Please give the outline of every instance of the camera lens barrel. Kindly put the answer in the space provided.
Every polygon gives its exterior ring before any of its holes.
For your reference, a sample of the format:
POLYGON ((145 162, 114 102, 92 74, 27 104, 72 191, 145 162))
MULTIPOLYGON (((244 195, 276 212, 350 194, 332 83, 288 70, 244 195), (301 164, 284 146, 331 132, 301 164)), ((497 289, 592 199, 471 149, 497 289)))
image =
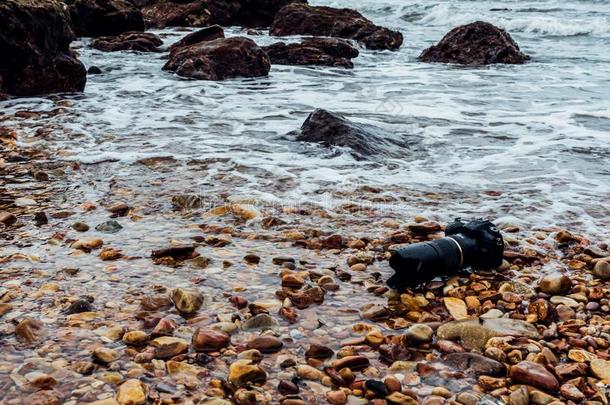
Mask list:
POLYGON ((432 241, 413 244, 399 249, 391 256, 389 263, 396 273, 386 282, 390 287, 399 290, 419 285, 440 276, 450 276, 467 267, 497 267, 502 263, 503 251, 503 241, 500 232, 490 221, 476 220, 464 225, 459 219, 446 227, 446 237, 432 241))

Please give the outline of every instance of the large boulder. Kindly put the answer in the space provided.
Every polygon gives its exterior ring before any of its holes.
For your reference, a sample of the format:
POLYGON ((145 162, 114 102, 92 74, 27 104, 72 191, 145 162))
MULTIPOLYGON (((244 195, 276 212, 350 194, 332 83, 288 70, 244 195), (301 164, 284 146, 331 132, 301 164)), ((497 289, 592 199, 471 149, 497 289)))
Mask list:
POLYGON ((203 80, 221 80, 238 77, 252 77, 267 76, 270 69, 270 63, 268 55, 252 40, 242 37, 234 37, 230 38, 223 38, 197 43, 193 45, 178 49, 170 54, 169 60, 162 69, 174 72, 180 76, 203 80))
POLYGON ((285 6, 276 15, 270 30, 270 34, 275 36, 298 35, 327 36, 357 40, 370 49, 384 49, 395 50, 399 48, 404 40, 400 32, 390 30, 376 25, 357 11, 350 9, 343 9, 295 3, 285 6))
POLYGON ((141 52, 160 52, 159 46, 161 46, 163 42, 156 34, 140 32, 127 32, 117 36, 105 37, 100 37, 93 40, 91 46, 96 49, 108 52, 111 52, 127 50, 141 52))
POLYGON ((453 63, 467 65, 482 65, 499 63, 510 64, 522 64, 529 60, 529 56, 521 52, 517 44, 507 32, 489 23, 480 21, 457 27, 445 35, 439 43, 423 51, 419 57, 420 61, 430 62, 453 63))
POLYGON ((129 1, 125 0, 63 0, 68 4, 72 21, 72 26, 76 35, 80 37, 89 37, 114 36, 131 31, 144 31, 144 20, 141 11, 129 1))
POLYGON ((169 26, 193 26, 197 27, 217 24, 225 26, 230 25, 239 25, 249 27, 266 27, 270 26, 277 12, 286 5, 294 3, 306 3, 306 0, 167 0, 145 1, 139 0, 144 3, 148 3, 142 8, 147 26, 161 28, 169 26))
POLYGON ((300 43, 292 43, 288 44, 281 42, 262 47, 269 56, 272 64, 291 65, 315 65, 336 66, 350 68, 354 67, 351 59, 357 57, 360 53, 350 43, 344 40, 336 38, 314 38, 305 40, 300 43))
POLYGON ((0 93, 17 96, 30 96, 61 92, 79 92, 84 89, 86 81, 86 69, 68 47, 75 38, 69 24, 69 17, 62 4, 55 0, 1 0, 0 5, 0 93))
POLYGON ((358 159, 373 159, 377 156, 400 158, 404 157, 406 149, 413 146, 413 141, 388 132, 371 125, 352 122, 339 114, 322 109, 317 109, 311 113, 303 124, 300 130, 296 132, 296 140, 302 142, 311 142, 320 144, 326 147, 337 147, 350 148, 352 155, 358 159))

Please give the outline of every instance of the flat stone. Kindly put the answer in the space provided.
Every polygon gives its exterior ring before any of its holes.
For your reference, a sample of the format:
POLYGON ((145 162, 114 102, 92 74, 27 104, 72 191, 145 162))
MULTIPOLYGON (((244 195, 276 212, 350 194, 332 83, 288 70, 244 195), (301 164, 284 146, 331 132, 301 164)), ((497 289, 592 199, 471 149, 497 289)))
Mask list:
POLYGON ((198 328, 194 333, 192 339, 192 346, 196 351, 209 352, 218 351, 228 346, 231 343, 229 334, 219 330, 198 328))
POLYGON ((168 359, 178 355, 186 352, 189 347, 189 343, 185 339, 174 337, 167 336, 163 336, 155 339, 150 344, 155 348, 154 357, 160 359, 168 359))
POLYGON ((506 372, 506 368, 503 363, 475 353, 463 352, 465 353, 450 353, 444 357, 444 363, 450 365, 450 366, 459 370, 470 371, 476 375, 486 375, 494 377, 499 377, 504 376, 506 372))
POLYGON ((242 329, 247 330, 258 329, 262 329, 262 330, 275 328, 279 326, 279 322, 275 318, 270 315, 265 313, 261 313, 245 321, 242 325, 242 329))
POLYGON ((600 379, 605 384, 610 384, 610 361, 606 360, 599 359, 595 359, 591 361, 590 365, 593 375, 600 379))
POLYGON ((278 338, 274 336, 270 335, 262 335, 257 337, 256 337, 248 342, 247 347, 250 349, 255 349, 263 353, 274 353, 279 351, 282 349, 283 345, 282 341, 278 338))
POLYGON ((453 321, 440 326, 437 331, 437 337, 440 339, 446 339, 450 340, 459 339, 464 347, 471 350, 476 349, 482 351, 485 347, 486 341, 493 337, 504 336, 522 336, 534 339, 539 337, 537 329, 531 324, 524 321, 507 318, 489 319, 480 319, 453 321))

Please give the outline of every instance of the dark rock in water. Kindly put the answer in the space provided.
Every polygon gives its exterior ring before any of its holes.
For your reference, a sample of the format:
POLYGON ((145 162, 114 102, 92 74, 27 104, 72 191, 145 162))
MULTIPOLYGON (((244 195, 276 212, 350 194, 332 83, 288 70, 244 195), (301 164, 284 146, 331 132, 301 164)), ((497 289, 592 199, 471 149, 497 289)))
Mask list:
POLYGON ((105 233, 116 233, 120 231, 123 227, 115 220, 109 220, 105 222, 97 225, 95 228, 97 231, 105 233))
POLYGON ((189 2, 181 1, 157 1, 150 5, 143 8, 142 11, 147 27, 161 28, 175 26, 182 26, 203 27, 215 24, 224 25, 229 25, 233 18, 240 9, 240 2, 237 0, 198 0, 189 2))
POLYGON ((308 0, 240 0, 241 6, 234 19, 236 24, 247 27, 269 27, 277 14, 282 8, 290 4, 306 4, 308 0))
POLYGON ((46 214, 44 211, 40 211, 36 213, 35 212, 34 218, 35 224, 39 227, 48 224, 48 219, 46 214))
POLYGON ((277 14, 271 26, 270 34, 275 36, 298 35, 327 36, 357 40, 370 49, 382 49, 397 50, 401 45, 403 40, 402 33, 378 26, 363 16, 357 11, 349 9, 340 9, 328 7, 316 7, 305 4, 291 4, 281 9, 277 14))
POLYGON ((241 37, 223 38, 196 44, 179 50, 170 54, 169 60, 162 69, 174 72, 181 76, 204 80, 221 80, 238 77, 252 77, 267 76, 270 69, 269 56, 255 43, 249 39, 241 37))
POLYGON ((170 247, 154 250, 153 250, 151 254, 152 258, 172 257, 177 259, 181 259, 188 258, 192 255, 195 249, 195 245, 175 245, 170 247))
POLYGON ((69 16, 60 3, 54 0, 1 0, 0 5, 0 93, 16 96, 30 96, 62 92, 79 92, 84 89, 86 81, 86 71, 84 66, 75 56, 69 48, 69 43, 76 38, 69 25, 69 16))
POLYGON ((91 66, 87 71, 87 73, 91 75, 102 74, 102 72, 100 68, 96 66, 91 66))
POLYGON ((152 33, 137 32, 127 32, 117 36, 103 37, 99 37, 92 41, 91 46, 96 49, 109 52, 128 50, 142 52, 160 52, 159 46, 161 46, 163 42, 158 36, 152 33))
POLYGON ((213 25, 199 30, 194 32, 187 35, 177 42, 170 47, 170 52, 172 52, 179 48, 193 45, 201 42, 208 41, 225 37, 223 28, 218 25, 213 25))
POLYGON ((412 142, 406 139, 402 139, 393 134, 370 125, 351 122, 341 115, 322 109, 316 109, 306 120, 296 135, 296 140, 303 142, 315 142, 327 147, 337 146, 350 148, 354 156, 358 158, 370 158, 376 155, 382 155, 386 157, 404 157, 405 153, 404 148, 412 147, 412 142))
POLYGON ((141 11, 130 2, 126 0, 63 0, 68 4, 74 31, 77 36, 88 37, 114 36, 131 31, 144 31, 144 20, 141 11))
POLYGON ((359 53, 357 49, 350 45, 350 43, 344 40, 335 38, 316 38, 305 40, 300 43, 295 43, 287 44, 283 42, 276 43, 262 48, 269 56, 272 64, 291 65, 314 65, 337 66, 352 68, 353 66, 351 59, 357 57, 359 53))
POLYGON ((78 299, 71 304, 66 311, 66 314, 70 315, 71 314, 94 311, 93 307, 89 301, 85 299, 78 299))
POLYGON ((506 368, 504 364, 493 359, 474 353, 465 352, 461 353, 451 353, 445 356, 444 361, 447 364, 459 370, 469 371, 476 375, 486 375, 494 377, 504 376, 506 372, 506 368))
POLYGON ((521 52, 517 44, 507 32, 491 24, 480 21, 454 28, 437 44, 423 51, 419 57, 420 61, 429 62, 456 63, 466 65, 482 65, 499 63, 510 64, 522 64, 531 58, 521 52))
POLYGON ((185 26, 202 27, 215 24, 226 26, 231 25, 238 25, 248 27, 266 27, 270 26, 275 16, 282 7, 294 3, 306 3, 307 0, 183 0, 155 1, 137 0, 143 3, 148 3, 142 9, 147 26, 161 28, 172 26, 185 26))

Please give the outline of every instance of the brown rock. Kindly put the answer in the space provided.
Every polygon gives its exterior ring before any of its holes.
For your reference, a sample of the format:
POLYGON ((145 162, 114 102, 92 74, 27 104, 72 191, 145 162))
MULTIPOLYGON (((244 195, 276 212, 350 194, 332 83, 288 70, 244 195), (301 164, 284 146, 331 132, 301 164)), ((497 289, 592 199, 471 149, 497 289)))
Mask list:
POLYGON ((204 300, 204 296, 200 292, 196 290, 189 290, 181 288, 177 288, 171 291, 171 298, 177 310, 185 314, 191 314, 196 312, 200 309, 203 304, 204 300))
POLYGON ((99 37, 92 41, 91 46, 96 49, 108 52, 123 51, 127 50, 141 52, 160 52, 159 46, 161 46, 163 42, 156 34, 140 32, 126 32, 117 36, 103 37, 99 37))
POLYGON ((333 363, 333 367, 338 370, 340 370, 343 368, 348 368, 355 371, 361 370, 369 366, 369 361, 366 357, 358 355, 352 356, 347 356, 337 360, 333 363))
POLYGON ((254 349, 258 350, 262 353, 274 353, 279 351, 282 349, 283 345, 282 341, 276 337, 271 335, 262 335, 257 337, 256 337, 248 342, 247 347, 250 349, 254 349))
MULTIPOLYGON (((68 46, 76 38, 69 25, 70 17, 60 2, 49 0, 26 1, 18 0, 2 0, 0 4, 0 49, 2 49, 2 62, 0 66, 0 94, 19 96, 30 96, 61 92, 82 92, 86 82, 86 71, 84 66, 75 56, 68 46)), ((5 221, 11 221, 10 217, 5 217, 5 221)))
POLYGON ((554 375, 548 371, 545 367, 537 363, 534 363, 530 361, 523 361, 515 365, 511 366, 509 375, 513 382, 527 384, 546 391, 554 392, 559 390, 559 383, 554 375))
POLYGON ((182 260, 191 258, 192 254, 194 253, 195 247, 194 245, 175 245, 169 247, 152 251, 151 256, 154 259, 166 257, 171 257, 175 259, 182 260))
POLYGON ((459 339, 465 348, 483 350, 487 341, 492 337, 503 336, 525 336, 533 339, 539 337, 537 329, 532 325, 524 321, 508 318, 486 319, 481 318, 479 319, 455 321, 449 322, 440 326, 437 331, 437 337, 440 339, 459 339))
POLYGON ((252 364, 249 360, 238 360, 230 365, 228 380, 233 386, 240 387, 248 384, 263 383, 267 380, 267 374, 260 366, 252 364))
POLYGON ((547 294, 552 295, 560 295, 564 293, 568 292, 571 287, 571 282, 570 278, 565 275, 558 273, 552 273, 544 276, 540 281, 538 286, 541 291, 547 294))
POLYGON ((224 32, 223 28, 218 25, 212 25, 191 33, 187 35, 180 40, 173 44, 170 48, 170 52, 174 52, 180 48, 182 48, 193 45, 198 43, 212 40, 221 38, 225 38, 224 32))
POLYGON ((362 43, 369 49, 385 49, 396 50, 401 46, 403 39, 402 34, 376 25, 355 10, 326 7, 317 7, 304 4, 291 4, 281 9, 275 17, 271 26, 270 34, 277 36, 302 35, 336 37, 356 40, 362 43))
POLYGON ((41 336, 43 331, 44 325, 42 322, 31 318, 25 318, 17 324, 15 330, 15 334, 17 338, 24 341, 28 343, 32 343, 38 340, 41 336))
POLYGON ((452 367, 460 370, 469 371, 478 376, 481 375, 486 375, 496 377, 504 376, 506 372, 506 368, 503 363, 497 361, 475 353, 450 353, 444 357, 444 362, 452 367))
POLYGON ((192 338, 192 346, 196 351, 207 352, 219 351, 219 350, 228 346, 231 343, 229 334, 219 330, 198 328, 195 331, 192 338))
POLYGON ((311 344, 305 353, 306 358, 323 359, 331 358, 334 354, 333 350, 326 346, 318 344, 311 344))
POLYGON ((154 328, 151 334, 152 337, 167 336, 171 336, 176 328, 177 328, 177 324, 173 320, 166 318, 161 318, 154 328))
POLYGON ((109 364, 115 361, 120 357, 119 353, 115 350, 102 347, 99 347, 94 350, 92 354, 93 359, 101 363, 109 364))
POLYGON ((8 226, 12 225, 17 222, 17 217, 13 214, 5 211, 1 211, 0 214, 0 223, 6 225, 4 226, 8 226))
POLYGON ((329 403, 335 405, 342 405, 346 403, 347 401, 347 396, 343 390, 334 390, 336 391, 331 391, 327 392, 326 397, 329 403))
POLYGON ((76 35, 86 37, 112 36, 131 31, 144 31, 144 21, 141 12, 130 2, 126 0, 68 0, 72 26, 76 35))
POLYGON ((160 359, 169 359, 180 354, 185 353, 188 349, 189 345, 187 341, 180 338, 163 336, 155 339, 151 342, 151 346, 153 346, 154 350, 154 357, 160 359))
POLYGON ((59 405, 63 402, 57 392, 50 390, 41 390, 33 393, 23 398, 23 405, 59 405))
POLYGON ((122 340, 126 345, 139 346, 143 345, 147 343, 149 338, 147 333, 143 331, 138 330, 132 331, 127 332, 123 335, 122 340))
MULTIPOLYGON (((353 47, 345 40, 334 38, 315 38, 304 40, 300 43, 292 43, 288 44, 280 42, 262 48, 270 57, 271 64, 290 65, 315 65, 334 66, 352 68, 353 66, 351 59, 357 57, 359 53, 357 49, 353 47)), ((329 248, 340 248, 345 246, 344 239, 339 235, 332 235, 340 237, 340 243, 329 243, 330 237, 326 239, 325 246, 329 248)))
POLYGON ((121 405, 142 405, 146 403, 147 396, 146 391, 146 385, 136 379, 129 379, 119 386, 117 391, 116 398, 117 402, 121 405))
POLYGON ((503 30, 485 22, 478 21, 473 23, 457 27, 452 30, 437 44, 423 51, 419 57, 420 61, 429 62, 454 63, 468 65, 482 65, 499 63, 514 64, 523 64, 530 58, 521 52, 518 46, 508 33, 503 30))
POLYGON ((230 38, 222 38, 198 43, 194 45, 179 49, 175 52, 171 53, 168 61, 162 69, 174 72, 180 76, 203 80, 223 80, 238 77, 254 77, 267 76, 270 69, 270 64, 268 55, 250 39, 242 37, 234 37, 230 38))

